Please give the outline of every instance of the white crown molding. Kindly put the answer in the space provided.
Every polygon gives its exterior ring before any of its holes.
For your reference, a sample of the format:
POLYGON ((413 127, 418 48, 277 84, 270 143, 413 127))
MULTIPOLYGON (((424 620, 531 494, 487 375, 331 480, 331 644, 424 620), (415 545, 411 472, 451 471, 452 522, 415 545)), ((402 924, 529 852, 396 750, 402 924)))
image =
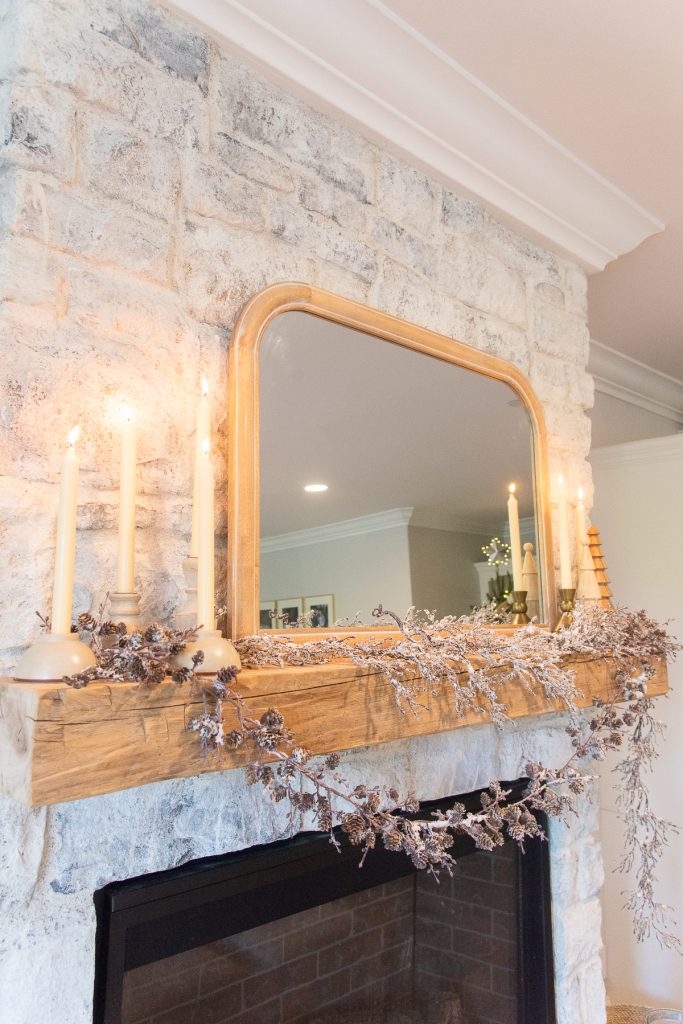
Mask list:
POLYGON ((593 468, 602 468, 612 466, 647 462, 652 463, 675 461, 683 466, 683 433, 677 433, 663 436, 618 444, 595 449, 590 453, 589 460, 593 468))
POLYGON ((593 377, 597 391, 649 411, 683 426, 683 383, 592 339, 587 370, 593 377))
POLYGON ((504 516, 499 520, 495 521, 477 520, 462 517, 445 512, 428 509, 420 509, 411 517, 409 525, 412 527, 453 532, 473 534, 489 538, 494 535, 499 534, 504 528, 504 516))
POLYGON ((399 527, 407 527, 413 512, 413 507, 393 509, 339 521, 320 526, 262 538, 260 544, 260 549, 263 554, 338 540, 399 527))
POLYGON ((367 134, 456 189, 471 194, 545 244, 573 257, 589 270, 601 270, 610 261, 631 250, 664 225, 473 76, 378 0, 244 0, 172 0, 172 5, 237 50, 254 59, 315 106, 340 112, 362 126, 367 134))

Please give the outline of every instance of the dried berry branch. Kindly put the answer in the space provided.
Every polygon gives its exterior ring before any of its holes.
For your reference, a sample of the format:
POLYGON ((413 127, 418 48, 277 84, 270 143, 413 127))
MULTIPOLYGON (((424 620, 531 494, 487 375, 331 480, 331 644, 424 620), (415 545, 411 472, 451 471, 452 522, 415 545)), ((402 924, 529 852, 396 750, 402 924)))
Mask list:
POLYGON ((222 668, 213 682, 199 681, 196 671, 202 656, 197 654, 192 669, 173 669, 173 659, 195 636, 195 631, 177 632, 158 625, 130 634, 115 624, 81 615, 78 630, 88 634, 99 664, 69 682, 84 686, 91 678, 134 679, 145 685, 157 685, 168 672, 204 696, 203 712, 188 725, 199 736, 204 751, 217 753, 247 745, 256 753, 246 772, 249 784, 261 784, 275 802, 287 801, 293 830, 305 814, 338 845, 334 830, 337 825, 362 852, 363 860, 380 840, 387 849, 405 852, 418 868, 451 870, 454 861, 449 851, 457 834, 469 835, 477 847, 490 850, 503 843, 507 835, 522 846, 526 838, 543 837, 535 812, 567 819, 574 809, 574 796, 585 791, 592 777, 585 768, 586 761, 600 760, 627 741, 627 754, 615 769, 623 779, 618 803, 626 825, 626 845, 621 870, 635 869, 636 884, 627 901, 639 940, 653 933, 666 948, 678 948, 678 941, 670 932, 669 909, 654 900, 655 871, 674 826, 651 812, 645 776, 657 754, 655 745, 663 726, 652 717, 653 702, 646 696, 647 681, 653 676, 652 658, 673 658, 680 647, 660 625, 641 612, 595 608, 578 610, 573 627, 555 635, 532 625, 511 632, 491 627, 486 611, 469 618, 436 620, 432 614, 410 611, 404 620, 378 607, 376 616, 389 616, 399 628, 400 639, 389 642, 360 635, 348 638, 329 636, 298 645, 286 636, 257 635, 238 643, 244 666, 323 664, 343 657, 369 671, 382 673, 392 685, 399 705, 414 712, 447 682, 457 711, 486 710, 498 725, 507 717, 497 693, 511 679, 542 687, 547 697, 561 701, 570 713, 567 728, 574 752, 559 769, 531 762, 525 767, 529 781, 520 799, 509 802, 510 793, 494 780, 481 798, 481 810, 468 812, 460 803, 427 819, 416 817, 420 805, 410 794, 402 798, 394 787, 350 784, 339 771, 340 759, 336 752, 317 760, 297 744, 276 708, 256 719, 235 687, 236 669, 222 668), (589 718, 578 709, 573 676, 565 661, 573 656, 612 657, 619 668, 610 700, 595 705, 589 718), (224 717, 227 710, 235 717, 235 727, 225 732, 224 717))

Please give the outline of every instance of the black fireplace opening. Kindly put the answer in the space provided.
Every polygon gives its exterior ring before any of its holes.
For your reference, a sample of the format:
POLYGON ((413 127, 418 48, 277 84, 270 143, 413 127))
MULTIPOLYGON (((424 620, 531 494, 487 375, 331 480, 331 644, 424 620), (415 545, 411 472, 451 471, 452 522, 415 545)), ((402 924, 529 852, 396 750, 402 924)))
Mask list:
MULTIPOLYGON (((340 835, 341 853, 324 834, 306 833, 273 844, 191 862, 178 868, 114 883, 94 893, 97 919, 94 1009, 95 1024, 362 1024, 555 1024, 548 842, 528 840, 522 853, 512 840, 492 852, 477 850, 471 840, 459 837, 451 852, 458 862, 451 877, 443 870, 437 878, 415 869, 405 855, 376 848, 359 868, 360 852, 340 835)), ((456 798, 470 808, 480 807, 480 791, 456 798)), ((448 808, 455 798, 423 805, 421 813, 448 808)), ((526 780, 505 784, 515 798, 521 795, 526 780)))

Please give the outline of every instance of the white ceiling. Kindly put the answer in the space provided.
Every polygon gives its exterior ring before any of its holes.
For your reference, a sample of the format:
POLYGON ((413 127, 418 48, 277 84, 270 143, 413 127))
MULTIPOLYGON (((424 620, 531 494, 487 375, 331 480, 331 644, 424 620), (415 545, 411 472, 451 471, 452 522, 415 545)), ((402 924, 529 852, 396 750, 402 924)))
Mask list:
POLYGON ((436 0, 385 0, 387 6, 602 175, 666 223, 665 231, 645 240, 636 251, 624 255, 590 278, 590 328, 594 338, 683 381, 683 290, 680 279, 683 250, 683 74, 683 3, 679 0, 573 0, 563 3, 534 0, 487 0, 483 3, 436 0))
MULTIPOLYGON (((683 382, 683 292, 676 277, 683 248, 683 192, 680 182, 683 159, 683 64, 679 54, 683 31, 682 0, 550 0, 286 0, 173 0, 174 5, 268 69, 269 74, 315 105, 361 124, 365 133, 457 189, 474 194, 517 229, 593 269, 589 292, 592 337, 617 351, 683 382)), ((672 382, 654 381, 656 397, 672 382)), ((674 405, 682 405, 683 384, 674 405)))

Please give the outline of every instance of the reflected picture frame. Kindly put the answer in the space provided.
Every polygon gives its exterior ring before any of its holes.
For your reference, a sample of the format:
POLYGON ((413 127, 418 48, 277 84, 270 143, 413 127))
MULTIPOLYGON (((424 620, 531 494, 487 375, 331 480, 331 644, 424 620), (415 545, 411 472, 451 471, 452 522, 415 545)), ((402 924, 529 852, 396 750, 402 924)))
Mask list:
POLYGON ((335 602, 333 594, 328 594, 310 597, 304 597, 303 602, 303 613, 309 621, 310 628, 332 628, 335 623, 335 602))

